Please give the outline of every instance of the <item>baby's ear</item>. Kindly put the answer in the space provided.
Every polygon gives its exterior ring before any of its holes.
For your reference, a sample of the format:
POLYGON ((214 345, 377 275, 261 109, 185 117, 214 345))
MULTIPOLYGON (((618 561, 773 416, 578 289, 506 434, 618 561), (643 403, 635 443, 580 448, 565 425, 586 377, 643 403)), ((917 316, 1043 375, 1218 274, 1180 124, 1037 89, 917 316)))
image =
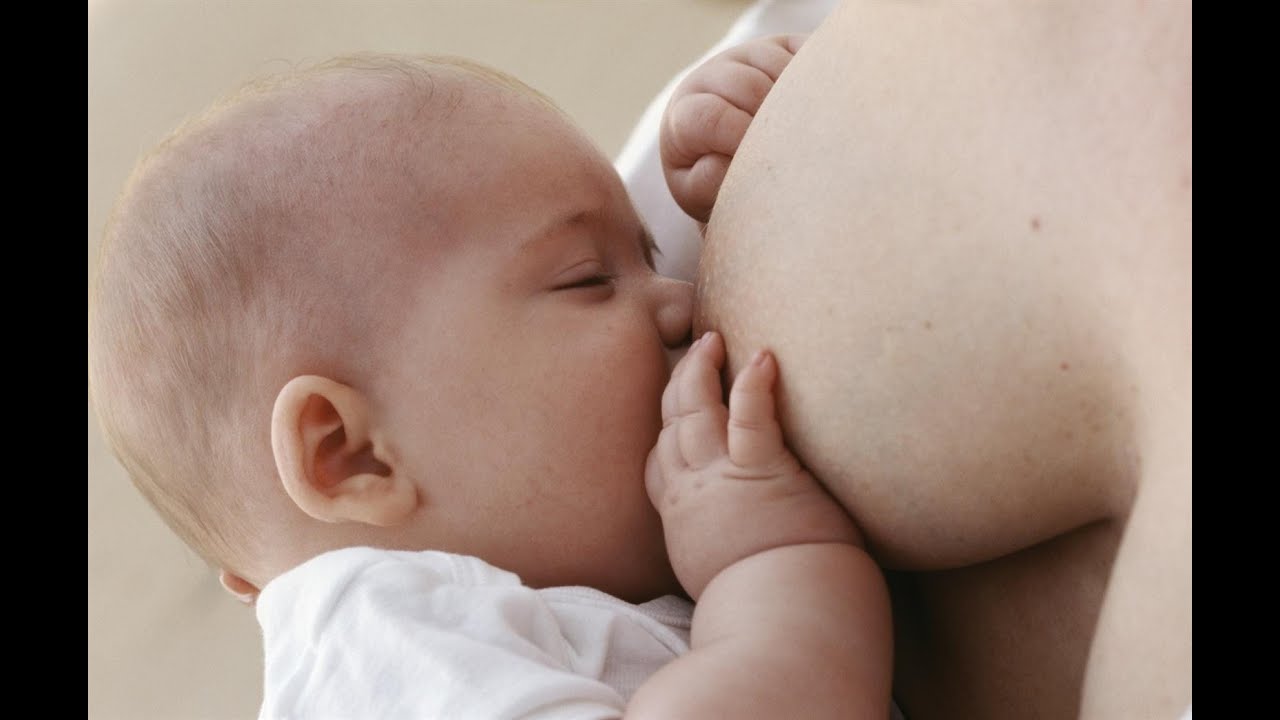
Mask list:
POLYGON ((383 527, 395 526, 408 519, 417 508, 419 501, 416 484, 397 467, 384 448, 379 447, 371 430, 368 401, 364 395, 351 387, 323 377, 305 375, 293 378, 279 392, 274 407, 271 426, 272 444, 277 470, 286 491, 299 508, 312 517, 327 522, 354 522, 383 527))

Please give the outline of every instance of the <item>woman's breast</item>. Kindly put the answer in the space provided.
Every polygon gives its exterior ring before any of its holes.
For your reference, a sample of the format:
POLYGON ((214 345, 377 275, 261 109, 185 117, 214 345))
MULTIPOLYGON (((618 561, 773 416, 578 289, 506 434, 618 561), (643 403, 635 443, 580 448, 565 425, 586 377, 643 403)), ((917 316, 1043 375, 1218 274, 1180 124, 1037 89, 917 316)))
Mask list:
POLYGON ((904 3, 844 4, 807 42, 763 105, 732 164, 711 218, 699 272, 698 324, 724 333, 734 373, 758 346, 772 347, 780 362, 780 412, 790 445, 862 524, 882 562, 908 569, 956 567, 995 558, 1107 516, 1122 514, 1131 496, 1135 469, 1133 356, 1125 339, 1133 302, 1126 241, 1150 229, 1136 226, 1117 175, 1145 165, 1113 154, 1126 131, 1095 96, 1097 78, 1069 57, 1087 49, 1043 16, 1050 10, 904 3))

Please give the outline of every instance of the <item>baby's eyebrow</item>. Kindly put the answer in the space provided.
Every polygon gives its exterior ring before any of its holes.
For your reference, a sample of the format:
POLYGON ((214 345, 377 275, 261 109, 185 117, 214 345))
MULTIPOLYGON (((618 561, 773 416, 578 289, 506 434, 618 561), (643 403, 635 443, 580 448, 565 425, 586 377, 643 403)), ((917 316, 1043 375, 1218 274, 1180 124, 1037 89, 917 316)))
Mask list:
MULTIPOLYGON (((522 254, 529 252, 538 246, 556 237, 566 230, 582 224, 598 213, 585 210, 566 214, 559 217, 528 237, 518 246, 517 253, 522 254)), ((654 254, 661 255, 661 250, 647 227, 641 222, 638 226, 636 240, 646 263, 651 269, 655 269, 654 254)))
POLYGON ((577 211, 558 217, 535 233, 526 238, 519 246, 518 251, 524 253, 539 245, 552 239, 561 233, 567 228, 571 228, 577 225, 581 225, 587 218, 589 214, 587 211, 577 211))

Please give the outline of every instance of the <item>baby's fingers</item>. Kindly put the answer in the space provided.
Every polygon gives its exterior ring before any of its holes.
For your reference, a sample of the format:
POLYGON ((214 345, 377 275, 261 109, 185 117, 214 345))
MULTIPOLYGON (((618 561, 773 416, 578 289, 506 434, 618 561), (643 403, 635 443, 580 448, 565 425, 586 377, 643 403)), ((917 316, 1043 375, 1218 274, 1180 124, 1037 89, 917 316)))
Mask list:
POLYGON ((705 154, 719 154, 731 156, 735 153, 752 120, 752 115, 718 95, 704 92, 681 95, 668 107, 660 137, 659 149, 662 160, 666 166, 673 168, 689 168, 705 154))
MULTIPOLYGON (((762 103, 773 87, 777 73, 771 75, 769 69, 758 67, 746 61, 727 60, 714 66, 714 71, 701 72, 691 75, 682 88, 682 96, 709 95, 721 98, 733 106, 752 116, 757 113, 762 103)), ((776 52, 786 56, 785 51, 775 46, 776 52)))
POLYGON ((666 177, 671 194, 681 209, 692 218, 701 223, 708 222, 731 161, 729 156, 717 154, 708 154, 699 158, 692 167, 679 169, 669 168, 666 177))
POLYGON ((729 456, 734 464, 742 468, 768 469, 789 452, 785 447, 776 415, 773 388, 777 375, 777 365, 771 353, 762 350, 755 355, 750 364, 740 372, 731 390, 727 439, 729 456))
POLYGON ((725 52, 723 57, 760 69, 775 83, 809 36, 801 34, 792 34, 759 38, 740 45, 725 52))
POLYGON ((719 372, 724 362, 723 342, 717 333, 709 333, 694 344, 681 362, 683 366, 672 378, 668 391, 674 390, 675 400, 664 408, 664 426, 674 425, 679 455, 684 465, 693 468, 701 468, 726 454, 726 427, 728 411, 723 402, 719 372))
POLYGON ((665 177, 673 198, 685 213, 704 223, 708 220, 730 162, 751 122, 751 115, 719 96, 707 92, 678 96, 667 109, 660 134, 659 149, 665 177))

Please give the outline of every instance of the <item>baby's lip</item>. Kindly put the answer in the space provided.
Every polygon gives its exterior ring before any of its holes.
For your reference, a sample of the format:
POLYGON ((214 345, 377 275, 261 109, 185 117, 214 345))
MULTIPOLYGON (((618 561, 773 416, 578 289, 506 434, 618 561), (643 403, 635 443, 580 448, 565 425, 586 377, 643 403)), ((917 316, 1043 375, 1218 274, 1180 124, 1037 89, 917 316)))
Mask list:
POLYGON ((690 346, 689 342, 674 348, 667 348, 666 352, 668 359, 668 375, 675 366, 686 354, 690 346))

